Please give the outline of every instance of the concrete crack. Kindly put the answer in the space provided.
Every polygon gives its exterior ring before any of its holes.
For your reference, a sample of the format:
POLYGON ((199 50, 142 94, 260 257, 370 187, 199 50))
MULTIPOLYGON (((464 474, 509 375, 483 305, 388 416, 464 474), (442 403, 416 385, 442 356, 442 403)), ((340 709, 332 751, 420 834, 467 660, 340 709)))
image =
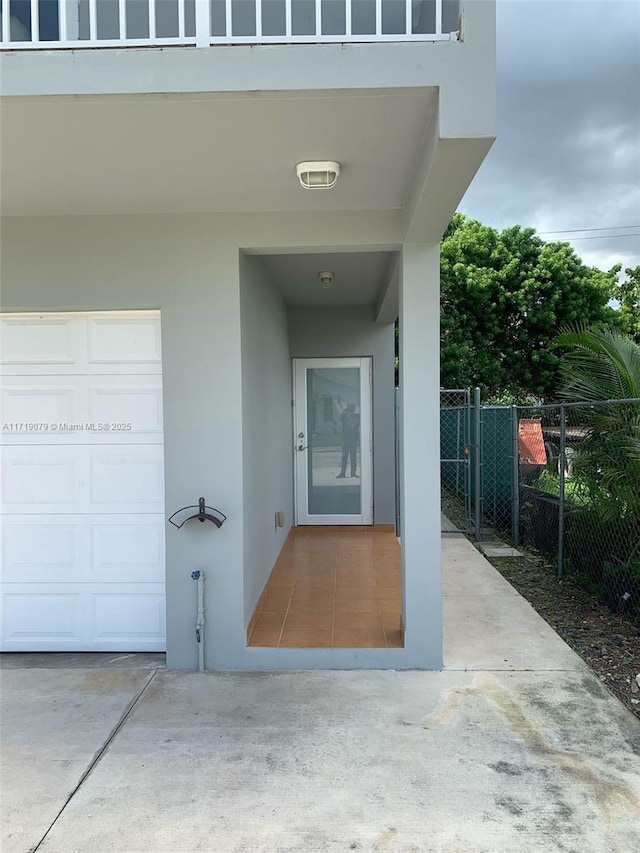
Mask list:
POLYGON ((148 687, 158 672, 158 668, 155 668, 145 682, 137 694, 130 701, 125 708, 118 721, 109 734, 103 745, 97 752, 73 789, 38 843, 30 848, 28 853, 37 853, 53 828, 71 801, 102 758, 105 753, 142 697, 148 687))

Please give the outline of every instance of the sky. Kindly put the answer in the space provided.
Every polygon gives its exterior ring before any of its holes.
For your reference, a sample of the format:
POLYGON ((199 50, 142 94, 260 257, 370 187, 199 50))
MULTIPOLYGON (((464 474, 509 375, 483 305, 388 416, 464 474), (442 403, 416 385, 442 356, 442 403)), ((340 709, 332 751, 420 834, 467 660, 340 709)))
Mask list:
POLYGON ((568 240, 586 263, 607 270, 617 262, 634 267, 640 263, 640 0, 497 0, 498 74, 498 138, 459 207, 467 215, 499 229, 516 224, 534 227, 545 240, 568 240))

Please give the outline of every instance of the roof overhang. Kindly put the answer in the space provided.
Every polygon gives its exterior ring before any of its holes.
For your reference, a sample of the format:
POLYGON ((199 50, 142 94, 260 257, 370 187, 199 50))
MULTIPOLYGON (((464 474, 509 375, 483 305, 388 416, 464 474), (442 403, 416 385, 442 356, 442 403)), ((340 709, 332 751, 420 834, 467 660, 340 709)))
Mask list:
POLYGON ((424 139, 437 132, 437 88, 402 89, 226 94, 207 94, 5 98, 2 104, 2 213, 11 216, 226 212, 329 211, 404 209, 424 157, 424 139), (296 164, 303 160, 329 160, 339 161, 342 172, 335 188, 321 192, 302 189, 296 177, 296 164))

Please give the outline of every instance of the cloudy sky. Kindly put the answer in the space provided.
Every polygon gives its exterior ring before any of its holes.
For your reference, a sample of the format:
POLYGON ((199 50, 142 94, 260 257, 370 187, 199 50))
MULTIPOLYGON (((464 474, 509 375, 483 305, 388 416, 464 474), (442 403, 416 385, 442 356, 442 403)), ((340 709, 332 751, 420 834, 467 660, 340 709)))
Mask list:
POLYGON ((569 240, 585 262, 607 269, 619 260, 626 266, 640 264, 640 0, 498 0, 498 139, 459 207, 464 213, 500 229, 515 224, 534 226, 547 240, 569 240), (542 233, 563 229, 602 229, 559 234, 542 233))

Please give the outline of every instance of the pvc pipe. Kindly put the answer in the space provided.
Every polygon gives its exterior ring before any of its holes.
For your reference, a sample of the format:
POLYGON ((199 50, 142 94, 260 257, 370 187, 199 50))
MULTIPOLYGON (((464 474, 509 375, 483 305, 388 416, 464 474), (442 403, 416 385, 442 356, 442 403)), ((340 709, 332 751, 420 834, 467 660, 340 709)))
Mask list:
POLYGON ((198 645, 198 668, 200 672, 205 672, 204 641, 205 612, 204 599, 204 573, 201 569, 191 573, 191 578, 197 581, 197 611, 195 628, 196 638, 198 645))

